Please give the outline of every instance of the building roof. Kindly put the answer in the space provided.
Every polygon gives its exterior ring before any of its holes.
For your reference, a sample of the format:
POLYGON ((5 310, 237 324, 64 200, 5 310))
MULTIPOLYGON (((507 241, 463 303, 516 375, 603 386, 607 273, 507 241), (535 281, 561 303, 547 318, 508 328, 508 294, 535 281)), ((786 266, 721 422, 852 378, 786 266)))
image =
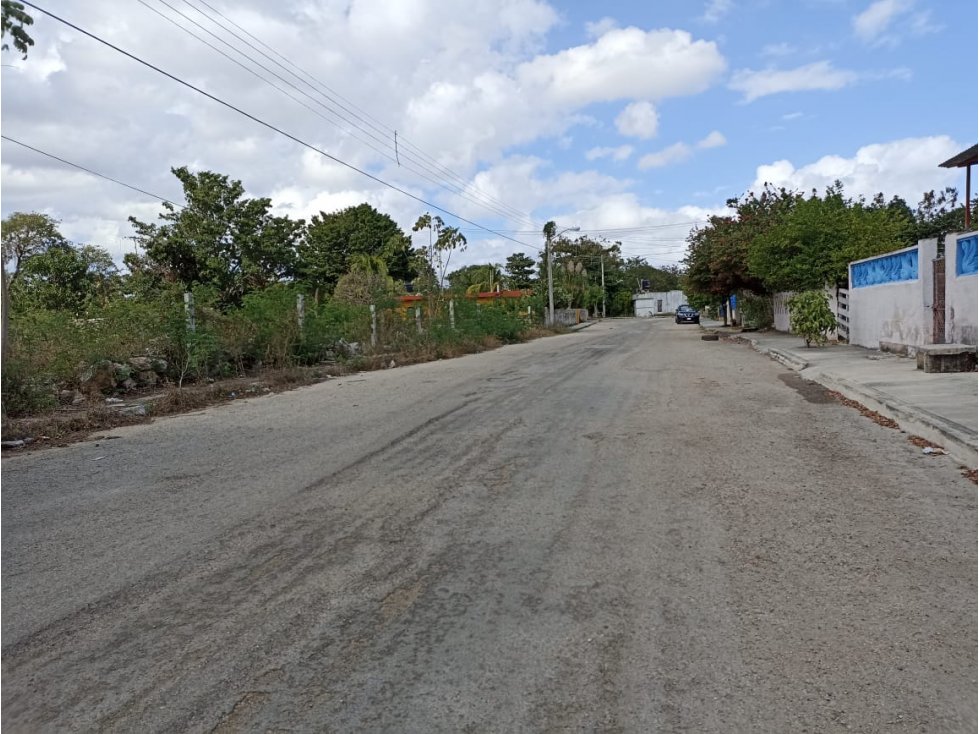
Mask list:
POLYGON ((979 163, 979 145, 974 145, 970 148, 963 151, 944 162, 938 165, 939 167, 952 168, 960 168, 979 163))

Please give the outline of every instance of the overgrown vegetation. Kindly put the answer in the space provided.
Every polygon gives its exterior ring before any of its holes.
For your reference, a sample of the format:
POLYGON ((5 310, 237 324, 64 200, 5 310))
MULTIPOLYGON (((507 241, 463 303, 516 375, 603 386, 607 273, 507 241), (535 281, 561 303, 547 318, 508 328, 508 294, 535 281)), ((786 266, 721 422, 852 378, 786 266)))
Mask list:
MULTIPOLYGON (((40 413, 82 393, 94 397, 167 385, 180 386, 245 375, 261 369, 281 370, 327 362, 370 366, 451 356, 526 338, 543 317, 547 293, 530 256, 514 252, 503 266, 489 264, 450 269, 454 256, 468 245, 460 230, 425 212, 413 225, 419 248, 391 217, 366 203, 314 216, 307 222, 273 214, 271 200, 246 196, 244 184, 219 173, 172 168, 184 191, 184 204, 165 202, 155 222, 131 218, 137 251, 125 255, 122 268, 102 246, 67 241, 54 218, 39 212, 15 212, 3 222, 4 295, 10 299, 2 385, 5 417, 40 413), (485 295, 502 290, 518 291, 499 299, 485 295), (403 298, 408 293, 423 297, 406 305, 403 298)), ((623 260, 618 243, 560 238, 554 244, 557 306, 597 310, 605 295, 611 314, 630 312, 633 282, 644 278, 665 289, 676 287, 679 273, 653 268, 640 259, 623 260), (600 288, 602 264, 606 274, 606 290, 600 288)))

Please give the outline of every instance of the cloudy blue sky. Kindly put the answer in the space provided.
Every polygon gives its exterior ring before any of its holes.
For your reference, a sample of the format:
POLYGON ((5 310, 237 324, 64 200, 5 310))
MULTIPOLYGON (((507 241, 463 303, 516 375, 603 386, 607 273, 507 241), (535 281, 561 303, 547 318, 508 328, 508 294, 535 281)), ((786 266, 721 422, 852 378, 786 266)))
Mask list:
MULTIPOLYGON (((540 227, 549 219, 624 243, 624 251, 663 265, 680 261, 687 232, 734 197, 767 181, 806 191, 841 180, 852 195, 901 195, 914 204, 925 189, 964 185, 962 172, 942 170, 936 164, 977 141, 976 3, 972 0, 758 0, 555 2, 522 0, 285 0, 277 3, 217 0, 158 0, 77 2, 46 0, 41 6, 374 176, 492 230, 488 233, 443 213, 446 222, 462 225, 471 243, 459 264, 494 261, 541 247, 540 227)), ((35 11, 35 46, 27 60, 5 51, 2 70, 2 134, 167 198, 181 199, 171 165, 214 170, 242 180, 250 194, 270 197, 279 212, 301 217, 368 201, 407 228, 427 206, 234 113, 35 11)), ((117 257, 133 247, 127 217, 155 218, 159 202, 3 141, 1 211, 41 210, 59 219, 67 237, 107 247, 117 257)))

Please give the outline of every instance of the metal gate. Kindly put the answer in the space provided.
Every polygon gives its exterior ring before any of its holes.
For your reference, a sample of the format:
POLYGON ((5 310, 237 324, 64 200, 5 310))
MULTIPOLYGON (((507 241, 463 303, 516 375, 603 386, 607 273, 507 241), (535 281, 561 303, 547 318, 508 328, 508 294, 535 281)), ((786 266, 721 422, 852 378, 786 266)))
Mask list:
POLYGON ((933 335, 932 343, 937 344, 945 344, 945 323, 946 319, 945 296, 945 257, 933 259, 933 303, 932 307, 933 315, 933 335))

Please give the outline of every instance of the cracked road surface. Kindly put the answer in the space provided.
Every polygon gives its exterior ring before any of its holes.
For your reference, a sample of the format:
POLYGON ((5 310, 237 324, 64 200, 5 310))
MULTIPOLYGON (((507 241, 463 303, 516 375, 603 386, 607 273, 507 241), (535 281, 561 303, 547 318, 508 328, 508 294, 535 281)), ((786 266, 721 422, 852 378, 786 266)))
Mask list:
POLYGON ((976 490, 946 457, 925 457, 898 432, 877 426, 745 346, 699 340, 699 329, 666 321, 611 320, 579 332, 457 359, 337 379, 315 386, 117 430, 116 437, 3 459, 3 724, 7 731, 654 732, 975 731, 976 722, 976 490))

